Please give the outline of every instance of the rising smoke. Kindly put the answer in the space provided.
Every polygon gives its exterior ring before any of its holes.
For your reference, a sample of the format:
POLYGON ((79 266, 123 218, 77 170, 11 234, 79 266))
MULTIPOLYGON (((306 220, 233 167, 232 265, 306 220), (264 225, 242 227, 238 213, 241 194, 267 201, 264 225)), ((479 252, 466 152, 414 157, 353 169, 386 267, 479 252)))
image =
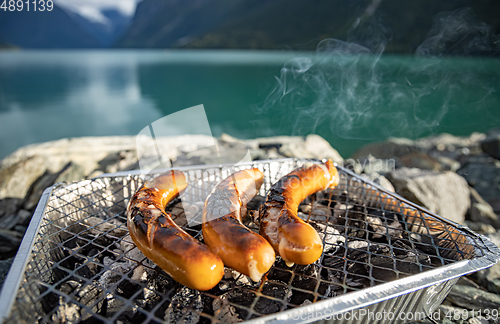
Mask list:
POLYGON ((382 56, 384 50, 392 35, 381 22, 380 16, 363 14, 354 24, 348 34, 348 41, 327 38, 318 44, 315 55, 294 58, 284 65, 273 89, 265 101, 253 110, 260 116, 267 116, 274 120, 264 126, 290 125, 294 135, 304 135, 326 129, 340 138, 377 140, 393 136, 414 138, 433 133, 450 111, 464 108, 459 106, 462 100, 480 103, 473 109, 480 109, 481 102, 495 91, 491 86, 481 84, 472 70, 462 70, 455 68, 456 62, 435 57, 450 54, 476 54, 494 50, 493 37, 488 26, 474 18, 470 8, 438 15, 428 37, 419 47, 414 57, 382 56), (477 87, 476 98, 462 98, 462 90, 472 84, 477 87))

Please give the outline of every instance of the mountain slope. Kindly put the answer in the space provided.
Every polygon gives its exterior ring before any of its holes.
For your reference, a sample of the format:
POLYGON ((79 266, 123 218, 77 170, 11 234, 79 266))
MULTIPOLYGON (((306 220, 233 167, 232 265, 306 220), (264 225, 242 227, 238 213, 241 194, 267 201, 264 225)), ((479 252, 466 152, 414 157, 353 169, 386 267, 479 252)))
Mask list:
MULTIPOLYGON (((483 38, 482 43, 495 47, 500 47, 493 36, 500 33, 500 2, 496 0, 456 0, 444 1, 426 0, 414 1, 384 0, 238 0, 145 0, 139 4, 133 21, 129 29, 115 46, 120 47, 141 47, 168 48, 172 47, 195 48, 275 49, 282 48, 305 49, 314 49, 320 40, 327 38, 334 38, 358 43, 376 51, 407 53, 414 53, 425 40, 432 36, 431 30, 437 26, 442 29, 449 27, 439 21, 447 18, 443 16, 447 11, 452 17, 451 24, 459 22, 462 27, 483 38), (467 17, 460 17, 463 7, 470 7, 472 14, 467 17), (492 29, 482 28, 489 25, 492 29)), ((469 53, 469 51, 455 50, 455 45, 462 35, 445 30, 444 34, 456 35, 457 39, 442 40, 445 47, 453 50, 444 52, 454 54, 469 53)), ((433 30, 438 34, 442 31, 433 30)))
POLYGON ((5 43, 10 44, 24 48, 49 48, 53 49, 58 48, 85 48, 100 47, 99 41, 78 24, 65 10, 55 5, 52 11, 20 11, 8 12, 0 11, 0 43, 5 43))

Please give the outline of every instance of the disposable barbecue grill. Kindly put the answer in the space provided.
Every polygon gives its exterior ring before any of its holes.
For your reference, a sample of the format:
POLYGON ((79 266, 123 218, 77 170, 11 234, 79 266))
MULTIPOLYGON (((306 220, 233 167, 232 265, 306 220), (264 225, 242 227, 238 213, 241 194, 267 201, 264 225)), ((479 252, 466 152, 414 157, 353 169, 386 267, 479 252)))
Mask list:
MULTIPOLYGON (((304 201, 299 208, 301 216, 317 229, 324 242, 324 250, 320 259, 312 265, 289 267, 278 257, 263 282, 257 283, 228 268, 222 281, 212 290, 201 292, 181 286, 139 252, 128 235, 125 212, 129 199, 145 180, 139 171, 104 175, 94 179, 65 185, 55 185, 44 192, 2 290, 0 298, 0 314, 5 322, 74 323, 153 323, 158 322, 207 323, 247 321, 252 322, 309 322, 322 319, 339 320, 343 322, 366 322, 367 318, 355 316, 353 312, 359 315, 388 311, 397 316, 370 318, 370 322, 404 322, 404 318, 397 317, 398 312, 430 314, 438 307, 460 276, 491 266, 499 260, 500 250, 486 238, 434 214, 372 183, 338 165, 341 181, 337 189, 320 192, 304 201), (419 217, 432 218, 450 232, 456 228, 464 239, 460 245, 450 236, 441 240, 436 239, 419 217), (386 207, 377 192, 383 193, 417 212, 416 218, 386 207), (425 227, 416 231, 415 223, 425 227), (352 316, 340 317, 350 311, 352 316)), ((254 214, 272 184, 307 160, 284 159, 252 162, 232 167, 223 165, 182 167, 190 184, 185 192, 167 207, 179 226, 202 241, 200 218, 204 200, 217 182, 237 170, 256 167, 265 173, 265 181, 257 197, 249 204, 250 214, 254 214)), ((249 216, 246 225, 257 230, 256 220, 249 216)))

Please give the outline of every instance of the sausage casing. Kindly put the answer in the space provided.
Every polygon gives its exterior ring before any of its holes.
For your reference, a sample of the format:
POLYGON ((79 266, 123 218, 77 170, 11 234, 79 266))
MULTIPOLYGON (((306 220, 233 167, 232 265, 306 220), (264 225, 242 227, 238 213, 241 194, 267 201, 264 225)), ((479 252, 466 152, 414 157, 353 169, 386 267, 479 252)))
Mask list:
POLYGON ((329 159, 325 164, 315 164, 309 167, 298 168, 282 178, 272 186, 265 202, 260 208, 260 234, 270 242, 276 252, 290 265, 294 263, 305 265, 315 262, 321 255, 323 248, 322 241, 314 228, 298 217, 298 207, 301 201, 315 192, 335 187, 339 181, 338 171, 329 159))
POLYGON ((264 273, 268 271, 275 261, 275 254, 273 248, 263 237, 244 226, 241 221, 241 210, 257 193, 263 182, 263 173, 257 169, 250 169, 236 172, 218 184, 206 200, 203 212, 203 223, 202 228, 205 243, 223 260, 224 264, 248 276, 254 281, 259 281, 264 273))
POLYGON ((147 182, 134 194, 127 208, 127 224, 131 237, 139 249, 151 260, 178 282, 190 288, 201 290, 208 290, 212 288, 221 280, 224 273, 224 266, 221 259, 204 245, 185 232, 173 222, 169 213, 165 212, 165 206, 187 187, 185 176, 181 171, 172 170, 159 176, 152 180, 147 182))

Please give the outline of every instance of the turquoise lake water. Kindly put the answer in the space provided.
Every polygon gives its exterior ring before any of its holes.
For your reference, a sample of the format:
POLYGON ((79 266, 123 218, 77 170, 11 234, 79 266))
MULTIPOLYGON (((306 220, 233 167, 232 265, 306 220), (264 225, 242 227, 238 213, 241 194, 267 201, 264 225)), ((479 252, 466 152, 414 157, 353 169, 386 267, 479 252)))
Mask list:
MULTIPOLYGON (((481 58, 432 58, 405 56, 341 55, 334 53, 248 52, 242 51, 6 51, 0 53, 0 159, 23 145, 69 137, 115 135, 135 135, 154 121, 177 111, 200 104, 204 105, 211 131, 214 136, 226 133, 241 138, 280 135, 304 135, 315 133, 325 137, 346 158, 363 144, 393 136, 415 138, 443 132, 466 136, 474 131, 484 132, 494 127, 500 127, 500 60, 481 58)), ((176 131, 182 135, 184 125, 176 125, 176 131)))

